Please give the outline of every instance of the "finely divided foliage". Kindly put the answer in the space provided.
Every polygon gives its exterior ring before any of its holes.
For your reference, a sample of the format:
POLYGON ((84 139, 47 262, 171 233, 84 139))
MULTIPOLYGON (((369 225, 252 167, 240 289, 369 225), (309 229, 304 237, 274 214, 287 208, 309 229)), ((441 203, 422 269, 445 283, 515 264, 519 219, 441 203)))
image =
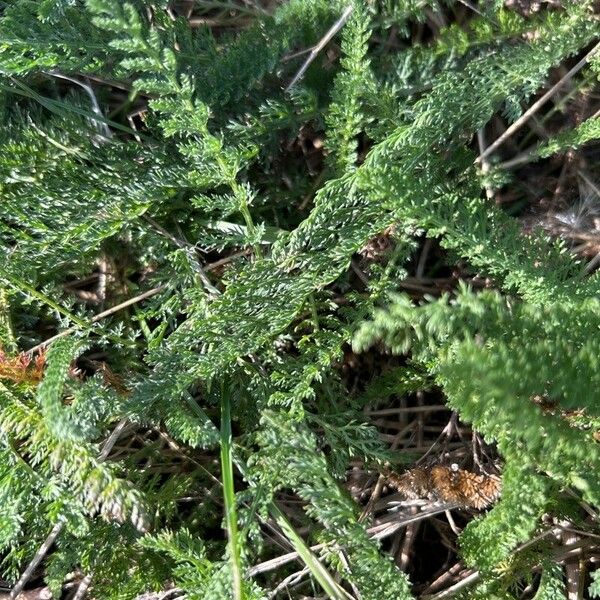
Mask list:
MULTIPOLYGON (((156 0, 12 0, 0 14, 1 137, 0 154, 0 241, 5 258, 0 265, 0 366, 10 364, 11 377, 0 376, 0 578, 14 586, 53 530, 61 533, 42 557, 43 576, 57 598, 70 576, 89 597, 124 600, 161 590, 201 600, 319 597, 401 600, 421 594, 370 532, 360 493, 349 494, 342 481, 353 464, 377 475, 398 458, 366 420, 364 409, 397 395, 422 394, 437 385, 447 406, 487 441, 502 460, 502 496, 490 512, 469 521, 451 551, 478 574, 476 584, 457 592, 473 598, 513 598, 534 573, 536 599, 564 595, 563 570, 539 529, 551 519, 582 522, 581 505, 593 515, 600 504, 600 406, 599 275, 590 274, 563 244, 535 231, 525 234, 521 222, 481 194, 488 182, 505 176, 500 165, 475 166, 474 136, 499 115, 513 122, 557 68, 590 49, 600 36, 593 2, 573 1, 525 18, 496 2, 290 0, 286 2, 172 2, 156 0), (438 241, 440 254, 491 280, 495 289, 476 292, 462 283, 452 292, 419 303, 398 292, 422 235, 438 241), (351 346, 355 351, 408 355, 368 386, 350 383, 343 367, 351 346), (315 46, 348 7, 353 8, 332 45, 315 59, 303 79, 284 92, 305 56, 294 52, 315 46), (391 240, 386 260, 359 264, 373 240, 391 240), (326 158, 316 166, 293 144, 310 137, 326 158), (411 46, 411 33, 426 23, 432 38, 411 46), (27 369, 35 357, 45 371, 39 383, 27 369), (59 333, 42 354, 20 355, 59 333), (300 556, 304 570, 294 578, 287 567, 300 556), (468 20, 448 25, 447 15, 468 14, 468 20)), ((576 150, 600 137, 596 114, 530 149, 530 163, 576 150)), ((582 76, 595 81, 600 62, 593 54, 582 76)))

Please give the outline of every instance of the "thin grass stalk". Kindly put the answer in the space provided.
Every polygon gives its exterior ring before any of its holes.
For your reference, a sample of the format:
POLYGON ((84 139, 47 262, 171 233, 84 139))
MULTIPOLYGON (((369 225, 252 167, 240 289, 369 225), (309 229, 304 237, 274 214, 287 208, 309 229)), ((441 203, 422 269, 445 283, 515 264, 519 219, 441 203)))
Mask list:
POLYGON ((232 570, 232 576, 233 596, 234 600, 244 600, 242 581, 242 575, 235 495, 233 476, 232 451, 231 408, 231 390, 227 385, 223 385, 221 399, 221 448, 220 452, 225 512, 225 516, 232 570))
POLYGON ((327 595, 332 600, 353 600, 353 597, 346 592, 335 580, 303 540, 297 533, 280 509, 271 503, 270 510, 271 514, 306 566, 327 595))

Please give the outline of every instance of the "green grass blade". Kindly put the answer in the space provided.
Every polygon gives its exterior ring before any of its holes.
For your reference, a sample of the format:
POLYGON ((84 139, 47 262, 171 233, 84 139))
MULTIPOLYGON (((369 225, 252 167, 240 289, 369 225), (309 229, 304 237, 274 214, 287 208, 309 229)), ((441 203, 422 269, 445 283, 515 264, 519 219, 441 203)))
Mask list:
POLYGON ((220 452, 225 510, 225 518, 229 543, 229 548, 232 570, 233 599, 238 600, 243 600, 244 596, 242 584, 242 574, 235 499, 235 494, 233 477, 232 448, 231 413, 230 398, 231 390, 226 384, 222 386, 221 407, 221 448, 220 452))
POLYGON ((296 532, 283 513, 274 504, 270 504, 270 510, 271 514, 293 546, 296 551, 313 576, 331 600, 354 600, 335 580, 303 540, 296 532))

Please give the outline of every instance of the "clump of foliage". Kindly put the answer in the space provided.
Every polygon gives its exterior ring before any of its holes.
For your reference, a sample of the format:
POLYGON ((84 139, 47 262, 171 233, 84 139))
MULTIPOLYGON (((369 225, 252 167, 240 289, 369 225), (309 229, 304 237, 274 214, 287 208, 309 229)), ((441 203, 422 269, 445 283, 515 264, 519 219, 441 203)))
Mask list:
MULTIPOLYGON (((591 49, 600 36, 594 1, 566 1, 531 12, 500 2, 325 0, 178 2, 163 0, 11 0, 0 12, 1 131, 0 160, 0 286, 0 577, 14 592, 43 580, 57 597, 131 599, 156 591, 203 600, 321 597, 401 600, 421 596, 410 567, 402 570, 368 528, 370 504, 344 486, 352 466, 373 475, 420 458, 391 448, 365 409, 388 407, 398 398, 440 399, 490 445, 502 477, 502 498, 487 514, 468 514, 451 556, 472 574, 448 592, 476 598, 558 598, 572 582, 571 548, 561 555, 561 526, 577 533, 575 547, 591 553, 600 505, 600 414, 596 401, 600 384, 600 281, 560 240, 522 225, 523 205, 506 210, 491 198, 519 181, 498 153, 478 162, 477 137, 517 120, 547 84, 586 55, 570 95, 584 94, 597 81, 600 59, 591 49), (417 273, 459 272, 441 298, 401 294, 418 261, 417 273), (304 57, 336 22, 338 32, 291 88, 304 57)), ((533 133, 515 135, 520 164, 536 164, 589 148, 600 135, 596 116, 565 124, 548 113, 549 135, 531 146, 533 133)), ((581 583, 600 596, 600 586, 583 573, 581 583)), ((553 112, 568 112, 569 97, 553 112)))

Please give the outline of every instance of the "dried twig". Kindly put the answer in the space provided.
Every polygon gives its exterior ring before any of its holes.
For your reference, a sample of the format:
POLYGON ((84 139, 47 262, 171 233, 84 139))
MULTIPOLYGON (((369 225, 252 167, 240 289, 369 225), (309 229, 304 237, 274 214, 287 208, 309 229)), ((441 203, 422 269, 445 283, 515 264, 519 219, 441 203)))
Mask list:
MULTIPOLYGON (((164 290, 166 286, 162 285, 147 291, 124 302, 114 306, 96 315, 90 320, 90 324, 95 323, 123 309, 140 302, 159 293, 164 290)), ((32 354, 46 347, 55 341, 71 334, 79 329, 80 325, 75 325, 59 333, 31 348, 27 352, 27 354, 32 354)))
POLYGON ((72 600, 83 600, 91 583, 93 575, 88 573, 81 581, 74 595, 72 600))
MULTIPOLYGON (((391 515, 387 517, 385 521, 367 529, 367 532, 371 538, 380 540, 389 536, 411 523, 415 523, 435 515, 459 507, 454 503, 447 503, 441 504, 435 503, 431 503, 428 510, 423 511, 417 515, 411 516, 407 518, 398 520, 397 515, 391 515)), ((285 564, 297 559, 300 555, 296 552, 291 552, 263 562, 248 569, 247 574, 250 577, 263 573, 274 570, 285 564)), ((311 552, 318 551, 323 549, 327 544, 322 543, 310 547, 311 552)))
POLYGON ((54 543, 64 526, 65 522, 62 518, 54 526, 52 530, 40 547, 32 559, 16 584, 11 591, 9 596, 11 600, 15 600, 21 593, 24 587, 31 577, 38 566, 54 543))
POLYGON ((537 101, 501 135, 488 147, 480 154, 475 163, 480 164, 501 145, 525 124, 554 94, 578 72, 579 72, 600 49, 600 42, 589 52, 537 101))
POLYGON ((469 586, 478 581, 481 575, 480 575, 479 571, 475 571, 462 579, 455 584, 446 589, 439 593, 428 597, 428 600, 441 600, 452 596, 462 589, 469 586))
POLYGON ((307 575, 308 575, 310 571, 308 567, 305 568, 297 572, 295 572, 283 579, 273 590, 268 596, 269 600, 270 600, 276 597, 278 593, 289 586, 292 586, 296 584, 307 575))
POLYGON ((285 92, 289 92, 294 85, 301 79, 310 65, 319 53, 333 37, 344 25, 350 16, 353 10, 353 5, 348 5, 345 9, 340 17, 332 26, 316 45, 312 49, 308 57, 303 64, 300 69, 286 88, 285 92))

